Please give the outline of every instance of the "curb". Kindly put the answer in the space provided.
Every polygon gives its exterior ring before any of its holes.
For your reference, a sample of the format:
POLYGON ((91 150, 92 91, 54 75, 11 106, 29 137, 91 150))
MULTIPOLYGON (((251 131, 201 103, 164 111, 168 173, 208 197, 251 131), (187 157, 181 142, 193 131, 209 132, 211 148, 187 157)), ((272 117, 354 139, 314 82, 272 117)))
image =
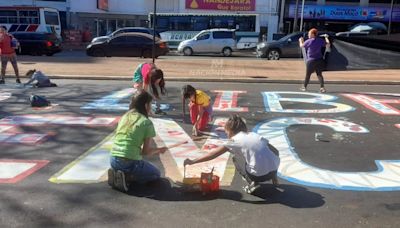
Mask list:
MULTIPOLYGON (((266 78, 262 79, 255 76, 254 77, 248 76, 248 78, 241 79, 235 78, 196 78, 174 77, 169 77, 165 80, 172 81, 176 81, 199 82, 218 82, 241 83, 266 83, 289 84, 301 84, 304 80, 290 79, 270 79, 266 78)), ((127 81, 131 80, 132 76, 114 76, 94 75, 96 76, 88 75, 52 75, 51 77, 54 79, 64 79, 87 80, 106 80, 127 81)), ((345 81, 341 80, 326 80, 324 84, 342 84, 365 85, 400 85, 400 81, 382 81, 368 80, 349 80, 345 81)), ((315 84, 312 81, 311 84, 315 84)))

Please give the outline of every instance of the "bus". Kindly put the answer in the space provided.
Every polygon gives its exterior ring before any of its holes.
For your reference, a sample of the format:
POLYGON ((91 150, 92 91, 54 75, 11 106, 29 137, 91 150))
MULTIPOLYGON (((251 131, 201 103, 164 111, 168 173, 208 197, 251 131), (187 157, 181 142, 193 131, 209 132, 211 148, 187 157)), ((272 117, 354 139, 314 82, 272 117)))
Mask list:
POLYGON ((60 18, 58 10, 52 8, 42 7, 18 6, 14 6, 12 7, 0 7, 0 26, 4 27, 8 32, 39 32, 56 33, 58 37, 61 37, 61 31, 60 18))
MULTIPOLYGON (((174 14, 170 13, 157 13, 156 22, 156 30, 160 32, 161 38, 167 42, 170 48, 177 48, 180 42, 184 40, 190 39, 203 30, 216 28, 236 29, 237 47, 239 49, 246 49, 255 48, 259 40, 260 27, 259 22, 259 16, 256 14, 200 14, 178 13, 174 14)), ((153 13, 149 13, 149 24, 152 28, 153 22, 153 13)))

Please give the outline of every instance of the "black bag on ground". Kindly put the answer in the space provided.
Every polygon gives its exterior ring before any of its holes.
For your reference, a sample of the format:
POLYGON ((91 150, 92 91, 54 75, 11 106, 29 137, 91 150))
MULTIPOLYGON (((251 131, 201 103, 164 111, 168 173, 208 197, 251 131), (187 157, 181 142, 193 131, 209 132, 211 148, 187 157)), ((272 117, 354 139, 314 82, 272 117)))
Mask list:
POLYGON ((51 102, 46 99, 45 97, 36 95, 31 95, 29 99, 31 104, 31 107, 46 107, 51 105, 51 102))

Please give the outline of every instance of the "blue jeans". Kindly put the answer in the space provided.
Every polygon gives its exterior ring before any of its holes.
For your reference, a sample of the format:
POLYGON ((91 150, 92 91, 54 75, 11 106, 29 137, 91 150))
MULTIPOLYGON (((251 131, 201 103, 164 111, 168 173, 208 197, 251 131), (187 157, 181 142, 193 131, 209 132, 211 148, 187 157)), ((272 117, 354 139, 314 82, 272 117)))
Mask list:
POLYGON ((143 160, 131 160, 118 157, 115 157, 111 156, 111 167, 115 170, 119 170, 123 171, 123 172, 134 176, 135 181, 139 182, 140 183, 144 183, 156 180, 160 178, 161 174, 159 169, 151 163, 143 160))

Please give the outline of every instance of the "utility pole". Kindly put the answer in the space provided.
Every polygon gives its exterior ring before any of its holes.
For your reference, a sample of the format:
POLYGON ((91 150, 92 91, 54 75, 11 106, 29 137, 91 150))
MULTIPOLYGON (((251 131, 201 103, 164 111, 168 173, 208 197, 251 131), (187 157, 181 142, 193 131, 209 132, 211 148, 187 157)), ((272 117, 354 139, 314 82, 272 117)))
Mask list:
POLYGON ((300 31, 303 31, 303 27, 304 13, 305 0, 302 0, 301 16, 300 29, 300 31))
POLYGON ((298 17, 298 8, 299 0, 296 0, 295 9, 294 21, 293 28, 293 32, 296 32, 298 29, 297 23, 298 17))
POLYGON ((156 35, 155 37, 156 33, 156 21, 157 17, 156 14, 156 10, 157 0, 154 0, 154 4, 153 17, 152 25, 153 29, 153 40, 152 57, 152 62, 155 63, 156 47, 156 35))
POLYGON ((391 6, 389 16, 388 30, 388 34, 389 36, 391 32, 392 16, 394 5, 394 0, 391 1, 391 6))

